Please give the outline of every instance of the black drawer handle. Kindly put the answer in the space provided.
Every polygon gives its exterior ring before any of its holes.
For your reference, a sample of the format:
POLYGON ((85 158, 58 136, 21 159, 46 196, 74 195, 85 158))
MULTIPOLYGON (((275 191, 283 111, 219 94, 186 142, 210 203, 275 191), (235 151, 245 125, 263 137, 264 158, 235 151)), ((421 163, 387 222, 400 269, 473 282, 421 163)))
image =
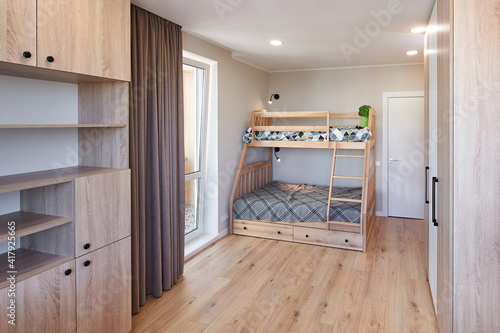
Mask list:
POLYGON ((23 53, 23 57, 27 58, 27 59, 32 57, 32 56, 31 52, 27 51, 26 51, 24 52, 23 53))
POLYGON ((436 183, 438 183, 438 179, 437 177, 433 177, 432 180, 432 221, 435 227, 436 226, 437 228, 438 224, 436 216, 436 183))
POLYGON ((90 244, 88 243, 87 243, 83 245, 83 249, 88 250, 90 248, 90 244))
POLYGON ((244 230, 247 230, 247 227, 244 227, 244 230))
POLYGON ((55 60, 53 56, 47 56, 46 60, 50 63, 54 62, 55 60))
POLYGON ((307 234, 304 236, 307 238, 309 238, 309 235, 307 234))
POLYGON ((345 243, 348 243, 349 242, 348 239, 345 239, 345 243))
POLYGON ((276 232, 279 234, 281 234, 281 231, 276 232))
POLYGON ((64 274, 67 276, 69 276, 72 272, 72 270, 70 269, 66 269, 68 270, 65 270, 64 274))
POLYGON ((90 265, 90 261, 88 260, 86 261, 82 264, 86 267, 88 267, 90 265))

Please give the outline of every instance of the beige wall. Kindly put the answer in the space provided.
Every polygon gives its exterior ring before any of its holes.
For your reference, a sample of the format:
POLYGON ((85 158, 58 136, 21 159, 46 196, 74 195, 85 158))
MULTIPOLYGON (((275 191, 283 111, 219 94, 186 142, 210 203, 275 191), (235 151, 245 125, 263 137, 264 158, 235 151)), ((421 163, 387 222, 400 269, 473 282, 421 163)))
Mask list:
MULTIPOLYGON (((274 73, 270 73, 269 94, 276 93, 280 94, 280 99, 272 104, 271 110, 279 111, 288 110, 292 111, 297 110, 305 111, 310 110, 329 110, 333 112, 358 112, 359 105, 370 104, 377 112, 377 160, 382 162, 383 108, 383 92, 423 91, 424 87, 423 65, 406 65, 404 66, 393 66, 341 69, 274 73)), ((274 179, 295 183, 302 183, 328 185, 332 159, 331 151, 321 150, 284 150, 280 152, 282 163, 275 163, 274 172, 274 179)), ((377 167, 377 211, 382 211, 382 167, 377 167)), ((340 171, 351 172, 361 174, 362 166, 340 164, 340 171)))
POLYGON ((243 145, 242 136, 249 123, 250 114, 253 109, 259 109, 263 108, 268 97, 269 85, 269 73, 260 70, 233 59, 230 52, 191 35, 183 32, 183 49, 218 62, 218 108, 217 112, 218 154, 218 176, 208 175, 208 182, 206 190, 207 197, 213 194, 212 188, 218 184, 218 218, 219 224, 218 231, 221 232, 230 226, 228 222, 220 223, 222 216, 229 211, 229 202, 236 169, 238 165, 243 145))

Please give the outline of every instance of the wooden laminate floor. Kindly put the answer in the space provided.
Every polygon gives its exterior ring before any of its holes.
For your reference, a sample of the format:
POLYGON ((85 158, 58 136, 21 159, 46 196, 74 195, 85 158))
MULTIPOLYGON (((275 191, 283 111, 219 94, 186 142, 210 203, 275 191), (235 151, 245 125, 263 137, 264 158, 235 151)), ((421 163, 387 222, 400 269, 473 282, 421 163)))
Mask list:
POLYGON ((186 263, 184 275, 174 287, 157 299, 149 297, 147 303, 133 319, 133 332, 359 332, 438 332, 437 324, 425 271, 424 256, 424 221, 387 218, 379 218, 375 224, 367 253, 316 246, 233 235, 225 237, 191 259, 186 263))

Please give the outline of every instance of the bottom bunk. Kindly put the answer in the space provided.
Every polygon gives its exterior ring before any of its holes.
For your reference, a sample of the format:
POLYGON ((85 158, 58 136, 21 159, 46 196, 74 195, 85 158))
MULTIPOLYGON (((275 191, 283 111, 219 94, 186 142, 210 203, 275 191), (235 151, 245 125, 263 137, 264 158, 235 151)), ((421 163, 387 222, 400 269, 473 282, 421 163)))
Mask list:
MULTIPOLYGON (((258 220, 290 222, 326 222, 327 207, 328 203, 329 187, 303 184, 290 184, 273 181, 267 184, 241 196, 234 200, 233 205, 233 219, 258 220)), ((359 224, 361 219, 361 203, 355 202, 343 202, 337 201, 332 203, 330 213, 330 220, 335 221, 359 224)), ((360 200, 362 197, 362 187, 332 187, 332 196, 360 200)))
MULTIPOLYGON (((273 181, 235 199, 233 203, 232 213, 233 221, 233 233, 235 234, 311 244, 363 251, 364 237, 361 231, 361 204, 354 202, 334 202, 331 207, 330 214, 330 221, 336 221, 334 226, 341 224, 347 227, 350 225, 357 232, 350 232, 335 230, 330 230, 332 223, 327 222, 326 217, 329 187, 303 184, 289 184, 273 181)), ((332 192, 336 196, 360 199, 362 195, 362 187, 333 187, 332 192)))
POLYGON ((301 184, 288 184, 272 181, 272 164, 270 159, 266 162, 259 162, 243 167, 239 171, 231 199, 231 232, 240 235, 259 237, 361 251, 366 251, 367 240, 375 215, 375 175, 371 174, 365 190, 366 194, 365 205, 359 202, 363 195, 363 187, 332 187, 332 196, 354 199, 352 202, 338 201, 332 202, 329 219, 326 218, 329 192, 329 187, 301 184))

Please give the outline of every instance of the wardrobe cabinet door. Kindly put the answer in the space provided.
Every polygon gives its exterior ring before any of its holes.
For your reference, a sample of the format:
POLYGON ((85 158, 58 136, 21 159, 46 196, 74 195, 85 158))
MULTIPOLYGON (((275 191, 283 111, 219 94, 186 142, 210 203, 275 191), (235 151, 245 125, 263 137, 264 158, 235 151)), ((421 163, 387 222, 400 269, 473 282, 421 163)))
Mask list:
POLYGON ((0 332, 10 333, 17 332, 42 332, 46 333, 71 332, 76 332, 75 293, 75 260, 71 261, 41 273, 15 284, 15 296, 13 298, 8 286, 0 291, 0 306, 3 312, 0 318, 0 332), (15 300, 15 322, 8 323, 14 318, 8 316, 11 300, 15 300))
POLYGON ((131 222, 130 189, 130 170, 121 170, 85 177, 75 179, 75 256, 78 257, 107 245, 130 235, 131 222))
POLYGON ((0 61, 36 66, 36 0, 0 0, 0 61))
POLYGON ((131 328, 131 283, 130 236, 124 239, 76 259, 77 311, 77 327, 79 333, 87 332, 92 333, 118 333, 129 332, 131 328))
POLYGON ((38 0, 37 44, 38 48, 37 66, 41 67, 76 73, 130 81, 130 0, 89 0, 67 1, 38 0))

